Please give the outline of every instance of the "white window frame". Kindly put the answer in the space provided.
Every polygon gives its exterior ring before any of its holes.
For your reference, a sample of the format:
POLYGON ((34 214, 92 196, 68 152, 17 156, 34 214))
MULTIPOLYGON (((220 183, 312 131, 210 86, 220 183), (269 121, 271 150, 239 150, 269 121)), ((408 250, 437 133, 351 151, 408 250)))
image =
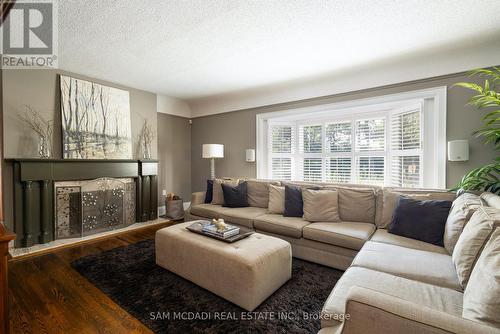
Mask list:
MULTIPOLYGON (((354 112, 358 117, 362 114, 369 118, 376 114, 387 114, 387 110, 394 110, 412 103, 421 103, 421 115, 420 122, 422 137, 422 151, 423 165, 421 169, 422 179, 422 187, 444 189, 446 184, 446 104, 447 86, 432 88, 357 100, 304 107, 259 114, 256 115, 256 144, 257 178, 268 179, 270 175, 270 163, 268 163, 268 137, 269 125, 278 121, 284 124, 296 124, 299 119, 301 125, 314 124, 351 119, 354 112), (308 121, 303 121, 306 114, 308 121)), ((386 136, 385 155, 389 159, 385 163, 385 181, 391 177, 388 166, 392 164, 388 145, 391 139, 390 128, 387 124, 391 121, 386 117, 386 136)), ((293 163, 299 153, 299 140, 296 140, 294 153, 293 163)), ((326 139, 323 132, 323 145, 325 145, 326 139)), ((336 153, 329 153, 333 156, 340 156, 336 153)), ((292 174, 292 179, 296 179, 297 175, 292 174)), ((351 161, 353 169, 356 161, 351 161)), ((295 130, 298 137, 298 125, 295 130)), ((351 175, 351 181, 356 176, 351 175)), ((352 138, 354 150, 354 138, 352 138)), ((322 167, 325 168, 325 160, 322 167)), ((354 127, 352 132, 354 137, 354 127)))

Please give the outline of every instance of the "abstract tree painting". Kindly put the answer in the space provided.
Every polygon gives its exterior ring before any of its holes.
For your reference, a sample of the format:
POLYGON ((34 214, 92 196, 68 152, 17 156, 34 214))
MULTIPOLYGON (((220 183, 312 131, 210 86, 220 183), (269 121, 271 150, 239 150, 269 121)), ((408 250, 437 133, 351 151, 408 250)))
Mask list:
POLYGON ((60 80, 63 146, 63 158, 68 159, 132 159, 132 148, 130 114, 129 92, 122 90, 83 80, 61 75, 60 80))

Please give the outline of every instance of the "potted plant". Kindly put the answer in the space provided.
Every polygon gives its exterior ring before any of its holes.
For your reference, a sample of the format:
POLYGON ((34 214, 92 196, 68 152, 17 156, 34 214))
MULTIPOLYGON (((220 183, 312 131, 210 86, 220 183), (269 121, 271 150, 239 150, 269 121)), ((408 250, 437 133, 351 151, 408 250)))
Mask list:
MULTIPOLYGON (((455 85, 477 92, 470 100, 469 104, 476 106, 478 109, 486 112, 482 119, 484 123, 483 127, 473 132, 474 136, 484 138, 484 145, 493 144, 496 150, 500 150, 500 93, 495 86, 500 83, 500 68, 494 67, 491 69, 479 69, 470 72, 470 75, 484 76, 486 78, 483 85, 465 82, 458 83, 455 85)), ((500 193, 500 157, 497 157, 494 162, 489 164, 472 170, 467 173, 453 190, 472 191, 487 191, 498 194, 500 193)))

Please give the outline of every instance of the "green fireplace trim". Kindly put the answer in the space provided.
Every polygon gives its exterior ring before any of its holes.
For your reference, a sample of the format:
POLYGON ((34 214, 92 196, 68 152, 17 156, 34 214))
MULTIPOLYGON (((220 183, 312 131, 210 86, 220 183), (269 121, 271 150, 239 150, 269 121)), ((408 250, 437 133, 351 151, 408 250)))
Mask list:
POLYGON ((102 177, 123 178, 134 178, 136 182, 136 221, 141 222, 157 219, 157 182, 158 160, 86 160, 66 159, 62 160, 56 159, 6 159, 6 162, 13 164, 14 188, 14 229, 18 236, 16 240, 16 247, 28 247, 38 243, 44 243, 54 240, 54 212, 55 208, 53 187, 55 181, 88 180, 102 177))

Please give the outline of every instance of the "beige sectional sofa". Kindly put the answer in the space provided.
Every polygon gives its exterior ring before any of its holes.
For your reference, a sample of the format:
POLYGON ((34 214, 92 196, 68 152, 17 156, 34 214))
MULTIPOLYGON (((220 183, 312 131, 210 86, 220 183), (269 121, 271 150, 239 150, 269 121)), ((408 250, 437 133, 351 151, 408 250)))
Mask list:
MULTIPOLYGON (((446 191, 385 188, 366 186, 295 182, 292 184, 306 187, 317 186, 324 188, 334 188, 339 192, 338 203, 341 222, 309 222, 299 218, 292 218, 268 213, 267 207, 227 208, 220 205, 204 204, 205 192, 193 193, 191 207, 186 211, 186 219, 222 218, 229 222, 250 228, 259 232, 284 239, 291 244, 294 257, 337 268, 345 271, 326 301, 321 315, 322 323, 321 334, 336 333, 500 333, 500 324, 487 324, 462 318, 464 294, 468 287, 462 287, 451 254, 443 247, 388 233, 387 228, 397 200, 401 194, 419 199, 434 199, 453 200, 455 195, 446 191)), ((267 188, 262 185, 260 192, 250 193, 255 187, 249 187, 249 197, 269 196, 262 190, 267 188)), ((498 206, 499 198, 493 195, 484 205, 498 206)), ((270 182, 251 180, 266 185, 270 182)))
MULTIPOLYGON (((267 187, 248 187, 249 197, 264 197, 265 200, 260 202, 261 207, 252 206, 240 208, 229 208, 218 205, 204 203, 205 192, 193 193, 190 207, 185 214, 186 220, 220 218, 232 223, 256 230, 261 233, 279 237, 286 240, 291 244, 294 257, 310 261, 343 270, 348 268, 356 255, 366 242, 371 239, 380 242, 400 244, 417 249, 439 251, 440 247, 427 243, 390 234, 382 227, 387 227, 393 211, 383 207, 384 198, 394 208, 395 203, 387 194, 402 193, 430 199, 454 199, 454 194, 445 191, 383 188, 371 186, 320 183, 290 182, 290 184, 306 187, 315 186, 339 189, 339 212, 342 223, 320 222, 310 222, 301 218, 285 217, 280 214, 268 213, 267 204, 264 208, 263 203, 267 203, 268 193, 263 191, 267 187), (250 192, 255 189, 255 194, 250 192)), ((251 183, 261 183, 265 185, 278 182, 250 180, 251 183)))

